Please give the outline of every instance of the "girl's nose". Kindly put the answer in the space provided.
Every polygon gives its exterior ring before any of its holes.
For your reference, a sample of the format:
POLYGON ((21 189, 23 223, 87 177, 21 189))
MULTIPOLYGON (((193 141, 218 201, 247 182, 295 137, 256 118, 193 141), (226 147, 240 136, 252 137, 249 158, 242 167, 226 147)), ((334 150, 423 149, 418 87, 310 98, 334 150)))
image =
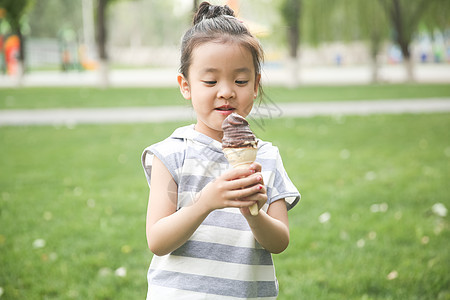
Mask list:
POLYGON ((235 92, 233 88, 229 85, 228 84, 224 84, 222 85, 221 85, 218 91, 218 98, 226 99, 230 99, 235 97, 235 92))

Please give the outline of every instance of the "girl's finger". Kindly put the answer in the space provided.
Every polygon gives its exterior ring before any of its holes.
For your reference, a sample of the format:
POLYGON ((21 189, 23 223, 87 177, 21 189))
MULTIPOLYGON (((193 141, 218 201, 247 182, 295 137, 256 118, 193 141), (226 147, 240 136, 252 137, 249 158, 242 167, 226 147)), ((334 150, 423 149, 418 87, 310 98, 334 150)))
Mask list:
POLYGON ((261 192, 264 188, 264 186, 259 184, 250 187, 228 191, 224 196, 228 199, 242 199, 261 192))
POLYGON ((223 179, 228 181, 238 179, 243 177, 247 177, 251 175, 256 173, 256 171, 252 169, 231 169, 223 174, 221 177, 223 179))
POLYGON ((250 166, 251 171, 252 170, 255 170, 255 172, 261 172, 262 168, 261 164, 257 162, 253 162, 250 166))
POLYGON ((227 187, 231 190, 246 188, 253 186, 256 184, 264 184, 262 174, 258 173, 247 177, 233 180, 227 182, 227 187))

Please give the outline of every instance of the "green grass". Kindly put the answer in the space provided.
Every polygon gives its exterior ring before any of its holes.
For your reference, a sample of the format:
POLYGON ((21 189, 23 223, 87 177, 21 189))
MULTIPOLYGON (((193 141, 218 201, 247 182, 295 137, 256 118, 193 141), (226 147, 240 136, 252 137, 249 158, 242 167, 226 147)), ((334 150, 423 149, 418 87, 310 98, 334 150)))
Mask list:
MULTIPOLYGON (((190 104, 180 94, 178 88, 112 88, 104 90, 94 88, 44 88, 0 89, 0 109, 19 109, 52 108, 97 107, 155 106, 168 105, 185 105, 190 104)), ((393 99, 418 98, 450 97, 450 85, 442 84, 397 84, 395 85, 368 85, 346 86, 306 86, 295 89, 289 89, 278 87, 266 87, 265 91, 267 96, 275 102, 303 102, 357 100, 393 99)))
MULTIPOLYGON (((290 212, 291 244, 284 253, 274 256, 280 287, 280 299, 450 299, 449 217, 439 217, 430 210, 435 203, 442 203, 450 209, 450 134, 450 114, 424 114, 420 115, 380 115, 365 117, 329 117, 265 120, 253 128, 258 136, 279 146, 288 173, 302 193, 302 202, 290 212), (332 217, 327 223, 319 223, 319 216, 327 212, 332 217), (387 275, 395 271, 398 276, 390 281, 387 275), (380 207, 382 212, 370 211, 380 207)), ((144 147, 168 136, 180 123, 59 127, 0 127, 0 138, 0 286, 4 291, 3 299, 144 299, 146 291, 146 273, 151 257, 145 242, 145 218, 148 189, 140 163, 140 154, 144 147), (126 277, 118 277, 113 272, 120 267, 126 267, 126 277), (37 239, 45 240, 45 247, 32 247, 37 239)))

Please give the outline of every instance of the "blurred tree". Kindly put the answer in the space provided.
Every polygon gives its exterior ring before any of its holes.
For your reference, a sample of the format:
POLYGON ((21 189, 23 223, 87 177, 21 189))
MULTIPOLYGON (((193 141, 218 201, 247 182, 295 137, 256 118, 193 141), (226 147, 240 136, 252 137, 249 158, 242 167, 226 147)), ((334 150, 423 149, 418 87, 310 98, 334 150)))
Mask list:
POLYGON ((407 80, 413 82, 414 78, 413 61, 411 57, 411 52, 410 45, 413 39, 414 33, 416 33, 421 19, 425 14, 431 3, 437 0, 379 0, 393 29, 393 39, 397 44, 401 51, 407 75, 407 80))
POLYGON ((108 14, 109 18, 108 27, 111 31, 107 41, 115 46, 124 47, 130 46, 132 47, 149 46, 157 48, 162 47, 179 47, 180 38, 189 26, 192 19, 192 11, 190 6, 183 10, 175 7, 176 3, 172 1, 157 1, 140 0, 136 1, 118 1, 113 4, 108 14))
POLYGON ((97 15, 96 13, 97 18, 96 35, 98 51, 99 61, 100 86, 104 88, 108 87, 109 83, 109 79, 108 60, 106 48, 107 33, 106 24, 106 13, 107 5, 114 0, 97 0, 97 15))
POLYGON ((424 15, 423 23, 427 28, 430 31, 437 29, 443 32, 450 28, 450 1, 446 0, 430 0, 429 8, 424 15))
POLYGON ((29 20, 32 36, 39 38, 56 38, 62 28, 66 28, 71 29, 78 33, 82 28, 81 5, 81 1, 65 0, 38 0, 35 4, 29 14, 29 20))
POLYGON ((0 7, 4 9, 6 13, 5 17, 10 25, 12 33, 17 35, 19 39, 20 43, 18 62, 18 84, 21 84, 24 71, 25 61, 25 40, 23 35, 22 26, 23 17, 34 4, 34 0, 0 0, 0 7))
POLYGON ((293 87, 297 86, 299 83, 298 75, 299 71, 298 52, 299 45, 300 41, 300 26, 301 12, 302 0, 284 0, 281 4, 281 14, 283 19, 287 26, 287 33, 289 49, 289 67, 291 71, 290 85, 293 87))
POLYGON ((96 15, 97 19, 96 34, 99 62, 100 86, 104 88, 109 87, 109 75, 108 56, 106 47, 107 37, 107 9, 115 0, 97 0, 97 4, 96 15))
POLYGON ((356 8, 355 16, 358 16, 357 22, 353 25, 359 27, 361 38, 369 41, 370 56, 372 61, 372 73, 371 71, 372 78, 372 82, 375 83, 379 81, 379 65, 380 65, 378 57, 384 41, 388 39, 389 35, 389 25, 381 6, 378 1, 366 1, 352 0, 356 8))
POLYGON ((196 12, 199 5, 199 1, 197 0, 193 0, 193 12, 195 13, 196 12))
POLYGON ((449 40, 450 28, 450 1, 446 0, 432 0, 429 7, 420 25, 420 30, 423 34, 424 31, 430 37, 433 42, 433 47, 432 52, 433 58, 435 62, 439 62, 449 60, 449 59, 445 43, 445 39, 449 40))

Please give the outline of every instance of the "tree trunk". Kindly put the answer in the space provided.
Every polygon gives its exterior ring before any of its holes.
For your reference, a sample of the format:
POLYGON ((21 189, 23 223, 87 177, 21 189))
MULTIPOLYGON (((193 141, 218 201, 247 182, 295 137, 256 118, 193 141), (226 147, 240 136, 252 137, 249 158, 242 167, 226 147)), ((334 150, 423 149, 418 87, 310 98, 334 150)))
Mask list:
POLYGON ((99 65, 99 83, 102 88, 105 88, 109 86, 109 75, 108 60, 106 48, 107 33, 106 26, 106 12, 107 0, 98 0, 97 19, 97 41, 98 45, 99 65))
POLYGON ((414 65, 414 63, 411 57, 406 58, 405 56, 404 60, 404 64, 406 72, 406 77, 408 82, 413 83, 411 82, 415 82, 414 65))
POLYGON ((379 74, 379 70, 380 66, 377 55, 373 56, 372 55, 371 73, 371 82, 375 84, 380 82, 379 74))
POLYGON ((294 0, 290 2, 292 4, 291 11, 291 18, 290 23, 288 28, 289 50, 288 70, 289 78, 288 83, 289 87, 294 88, 299 85, 299 75, 298 51, 300 39, 300 32, 299 23, 301 11, 301 0, 294 0))
POLYGON ((193 8, 194 14, 197 10, 199 5, 198 1, 199 2, 198 0, 194 0, 193 3, 193 8))
POLYGON ((297 57, 291 57, 290 55, 288 62, 288 75, 289 77, 287 81, 287 84, 289 88, 295 88, 299 86, 299 63, 297 57))
POLYGON ((19 53, 17 65, 17 73, 15 74, 16 78, 16 84, 19 88, 23 85, 25 69, 25 40, 20 27, 20 24, 17 24, 17 28, 16 32, 19 39, 19 53))
POLYGON ((390 15, 391 21, 394 26, 396 33, 395 39, 401 50, 404 62, 406 73, 406 80, 413 83, 414 79, 413 60, 412 62, 409 46, 411 41, 411 37, 407 34, 405 26, 404 18, 404 13, 400 4, 400 0, 392 0, 393 2, 391 8, 390 15))
POLYGON ((371 73, 371 82, 373 83, 377 83, 380 81, 379 74, 380 62, 379 64, 378 56, 381 46, 381 33, 377 31, 377 28, 372 31, 370 43, 372 64, 371 67, 372 68, 371 73))

